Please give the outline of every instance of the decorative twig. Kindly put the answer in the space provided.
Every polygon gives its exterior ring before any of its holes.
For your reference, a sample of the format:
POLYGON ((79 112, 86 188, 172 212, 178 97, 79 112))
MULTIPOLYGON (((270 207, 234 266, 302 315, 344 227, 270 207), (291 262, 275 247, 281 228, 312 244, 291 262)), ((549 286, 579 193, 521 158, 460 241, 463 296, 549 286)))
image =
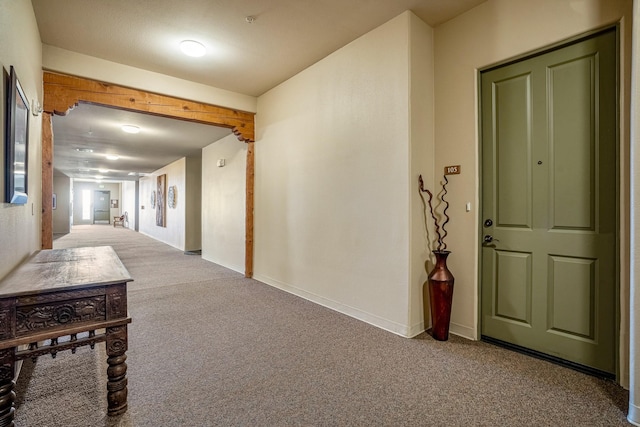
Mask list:
POLYGON ((424 183, 421 175, 419 175, 419 187, 420 195, 423 192, 428 194, 428 204, 431 216, 434 221, 435 231, 437 238, 437 251, 442 251, 446 250, 447 246, 444 240, 448 233, 445 227, 451 218, 446 214, 449 207, 449 203, 445 198, 448 192, 446 186, 448 183, 448 179, 446 175, 444 177, 444 181, 441 192, 438 194, 438 198, 445 206, 442 214, 445 219, 444 222, 440 225, 433 206, 433 196, 432 192, 424 188, 424 183), (441 234, 440 228, 442 228, 442 232, 441 234))
POLYGON ((445 200, 445 196, 447 193, 446 186, 448 183, 448 179, 446 175, 444 175, 444 180, 445 182, 442 187, 443 191, 441 198, 442 201, 445 205, 443 212, 443 216, 445 217, 445 221, 442 224, 443 235, 442 236, 441 242, 443 245, 442 249, 440 249, 440 244, 437 250, 446 250, 447 246, 444 240, 448 233, 445 228, 445 225, 449 222, 450 218, 447 214, 447 211, 449 207, 449 202, 445 200))
POLYGON ((433 196, 432 192, 424 188, 423 180, 421 175, 419 175, 419 191, 428 193, 428 204, 431 215, 434 221, 435 227, 435 232, 437 236, 438 246, 439 251, 442 243, 443 236, 441 236, 440 229, 437 218, 435 215, 434 209, 432 203, 433 196))

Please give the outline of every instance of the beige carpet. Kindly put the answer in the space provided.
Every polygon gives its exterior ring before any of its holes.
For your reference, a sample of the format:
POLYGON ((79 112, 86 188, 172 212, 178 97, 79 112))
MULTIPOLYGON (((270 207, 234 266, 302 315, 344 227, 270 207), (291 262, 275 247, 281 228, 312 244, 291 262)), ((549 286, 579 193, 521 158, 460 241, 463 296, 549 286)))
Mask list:
POLYGON ((136 281, 129 287, 129 307, 133 322, 129 328, 130 344, 128 353, 129 409, 124 416, 106 417, 106 358, 102 344, 93 351, 84 347, 75 354, 61 352, 55 360, 42 356, 35 365, 26 361, 18 386, 16 426, 461 426, 625 426, 628 393, 616 384, 484 343, 453 337, 448 342, 437 342, 425 333, 414 339, 402 338, 260 283, 126 229, 103 226, 75 227, 73 233, 55 240, 55 248, 112 244, 136 281))

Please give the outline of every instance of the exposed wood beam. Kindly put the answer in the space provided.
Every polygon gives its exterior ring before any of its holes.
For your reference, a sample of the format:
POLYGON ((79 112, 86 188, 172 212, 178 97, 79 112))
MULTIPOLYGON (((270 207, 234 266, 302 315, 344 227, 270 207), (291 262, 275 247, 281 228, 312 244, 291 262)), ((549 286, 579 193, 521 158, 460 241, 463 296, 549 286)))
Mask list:
POLYGON ((166 117, 230 128, 240 141, 247 142, 246 186, 245 277, 253 277, 254 193, 254 146, 255 136, 254 113, 246 112, 143 91, 83 78, 49 72, 43 72, 44 90, 43 143, 43 201, 42 232, 43 250, 46 238, 50 249, 53 241, 51 204, 53 189, 53 135, 51 125, 51 114, 66 115, 68 111, 81 102, 85 102, 166 117), (51 179, 45 174, 45 162, 51 169, 51 179), (47 143, 45 133, 45 121, 51 134, 47 143), (49 154, 44 153, 46 149, 50 150, 49 154))
POLYGON ((254 113, 246 112, 208 104, 186 100, 83 78, 49 72, 43 72, 44 90, 44 111, 51 114, 64 115, 80 102, 84 102, 114 107, 123 109, 218 126, 231 129, 240 141, 249 142, 255 141, 254 126, 254 113))

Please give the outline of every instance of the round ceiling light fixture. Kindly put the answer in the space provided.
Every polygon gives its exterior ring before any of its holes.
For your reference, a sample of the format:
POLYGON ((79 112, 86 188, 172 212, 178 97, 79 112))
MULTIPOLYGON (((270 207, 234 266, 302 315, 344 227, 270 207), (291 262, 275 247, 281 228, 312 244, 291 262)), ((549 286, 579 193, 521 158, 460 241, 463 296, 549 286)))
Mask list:
POLYGON ((183 53, 189 56, 196 57, 200 57, 204 56, 206 52, 206 48, 202 43, 192 40, 185 40, 180 43, 180 47, 183 53))
POLYGON ((132 125, 125 125, 121 126, 121 128, 124 132, 134 134, 136 134, 140 132, 140 128, 138 126, 132 125))

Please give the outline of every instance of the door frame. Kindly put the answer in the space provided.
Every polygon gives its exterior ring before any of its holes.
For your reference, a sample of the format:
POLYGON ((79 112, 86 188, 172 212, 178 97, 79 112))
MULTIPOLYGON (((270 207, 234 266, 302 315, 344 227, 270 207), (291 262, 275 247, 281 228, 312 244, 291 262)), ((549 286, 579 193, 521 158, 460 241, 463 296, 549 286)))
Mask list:
MULTIPOLYGON (((98 189, 94 189, 93 192, 93 198, 92 219, 92 224, 95 224, 96 219, 95 218, 96 207, 95 209, 96 201, 96 197, 97 193, 104 193, 102 194, 108 193, 109 195, 107 199, 108 200, 109 200, 111 196, 111 192, 110 190, 98 189)), ((107 202, 107 206, 109 206, 109 213, 107 216, 107 220, 109 221, 109 225, 111 225, 111 221, 110 202, 107 202)))
POLYGON ((51 204, 53 193, 53 140, 52 115, 67 115, 80 101, 131 111, 228 128, 242 141, 247 143, 245 203, 245 277, 253 277, 254 194, 255 114, 248 112, 159 94, 80 77, 43 71, 43 84, 42 155, 42 190, 41 249, 49 249, 53 248, 53 214, 51 204))
MULTIPOLYGON (((615 262, 615 322, 616 326, 615 343, 615 363, 616 379, 619 383, 621 376, 620 344, 621 296, 621 270, 622 266, 621 253, 621 245, 624 243, 621 238, 621 230, 625 225, 621 210, 622 195, 621 190, 622 173, 621 162, 621 131, 622 121, 620 107, 620 103, 624 96, 620 73, 622 68, 620 51, 621 45, 620 41, 621 33, 620 23, 612 25, 607 25, 572 37, 550 45, 509 58, 477 69, 476 78, 477 102, 477 110, 478 152, 477 164, 478 172, 478 207, 476 220, 479 225, 477 231, 477 250, 478 256, 477 285, 477 322, 476 335, 482 341, 482 238, 483 234, 482 220, 483 183, 482 155, 483 151, 482 126, 482 88, 481 81, 482 73, 488 71, 550 52, 576 43, 604 32, 614 30, 616 35, 616 128, 615 146, 616 166, 615 173, 616 177, 615 214, 618 221, 615 239, 616 243, 615 262)), ((521 349, 526 353, 536 356, 543 356, 535 351, 528 351, 521 349)), ((563 362, 551 356, 547 360, 563 362)), ((565 365, 574 368, 570 362, 565 365)))

